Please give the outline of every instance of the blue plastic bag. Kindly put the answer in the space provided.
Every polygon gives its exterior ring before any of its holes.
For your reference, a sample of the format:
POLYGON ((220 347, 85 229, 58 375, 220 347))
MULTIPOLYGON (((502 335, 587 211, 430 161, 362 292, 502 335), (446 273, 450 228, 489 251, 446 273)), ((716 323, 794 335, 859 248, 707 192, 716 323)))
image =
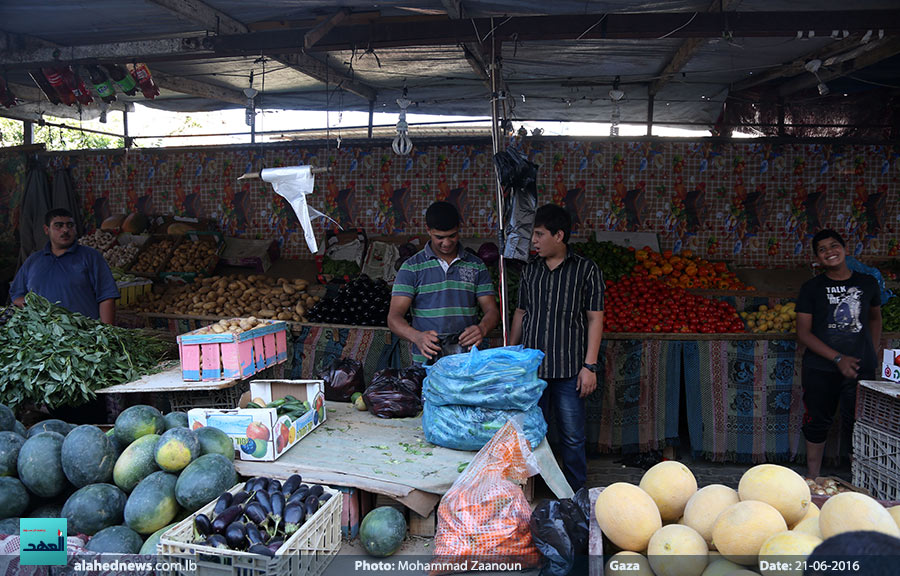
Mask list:
POLYGON ((542 410, 536 405, 527 411, 486 409, 477 407, 454 405, 437 406, 426 401, 422 415, 422 425, 426 440, 430 443, 457 450, 480 450, 509 419, 516 419, 533 451, 546 435, 547 427, 542 410))
POLYGON ((893 295, 892 291, 886 288, 883 277, 879 270, 873 267, 867 266, 851 256, 846 256, 846 262, 850 270, 870 275, 876 279, 881 292, 881 305, 885 305, 887 302, 893 295))
POLYGON ((496 409, 525 411, 534 408, 548 384, 536 375, 544 356, 543 352, 518 346, 509 346, 481 351, 475 348, 469 353, 442 357, 434 365, 425 367, 427 375, 423 388, 423 399, 434 405, 462 405, 496 409))

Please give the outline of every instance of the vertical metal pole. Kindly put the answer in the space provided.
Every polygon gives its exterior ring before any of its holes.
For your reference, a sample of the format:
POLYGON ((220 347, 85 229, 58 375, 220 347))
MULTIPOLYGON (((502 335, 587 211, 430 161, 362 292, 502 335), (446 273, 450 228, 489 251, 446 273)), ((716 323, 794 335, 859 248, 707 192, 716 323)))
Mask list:
POLYGON ((255 124, 256 124, 255 119, 256 117, 255 110, 251 110, 250 117, 251 144, 255 143, 256 139, 255 124))
POLYGON ((367 135, 370 140, 373 136, 373 122, 374 114, 375 100, 373 99, 369 101, 369 109, 368 128, 367 135))
POLYGON ((128 118, 128 114, 127 110, 123 109, 123 125, 124 147, 129 150, 132 146, 133 140, 129 135, 128 118))
MULTIPOLYGON (((495 165, 496 186, 497 194, 498 230, 498 244, 500 248, 499 270, 500 274, 499 284, 501 304, 500 308, 503 343, 505 347, 508 342, 508 302, 507 298, 505 260, 503 254, 505 250, 504 211, 503 192, 500 178, 495 165)), ((493 153, 496 154, 501 151, 503 136, 500 121, 500 72, 498 59, 496 53, 497 48, 496 41, 492 35, 492 49, 491 62, 489 68, 490 75, 491 93, 492 137, 493 153)))
POLYGON ((647 136, 652 136, 653 118, 654 112, 654 108, 655 96, 650 93, 648 101, 647 126, 647 136))
POLYGON ((34 135, 33 122, 29 121, 23 121, 23 141, 24 145, 29 145, 33 144, 34 135))

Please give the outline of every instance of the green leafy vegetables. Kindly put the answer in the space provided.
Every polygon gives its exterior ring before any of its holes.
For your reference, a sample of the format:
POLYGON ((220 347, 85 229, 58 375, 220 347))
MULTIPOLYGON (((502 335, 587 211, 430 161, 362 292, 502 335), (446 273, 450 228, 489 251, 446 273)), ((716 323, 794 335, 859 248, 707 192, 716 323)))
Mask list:
POLYGON ((46 404, 50 408, 79 405, 95 397, 94 390, 132 381, 155 371, 156 366, 170 348, 170 344, 140 331, 111 326, 62 308, 33 293, 25 296, 26 306, 16 310, 0 328, 0 402, 14 408, 24 403, 46 404))

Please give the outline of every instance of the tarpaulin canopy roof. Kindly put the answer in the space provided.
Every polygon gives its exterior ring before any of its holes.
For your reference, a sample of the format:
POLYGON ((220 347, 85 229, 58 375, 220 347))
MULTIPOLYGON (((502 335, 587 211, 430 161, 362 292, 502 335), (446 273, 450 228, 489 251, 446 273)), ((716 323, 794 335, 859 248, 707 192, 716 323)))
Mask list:
MULTIPOLYGON (((27 73, 42 66, 146 62, 162 92, 154 101, 120 95, 114 108, 131 99, 174 112, 246 107, 245 87, 257 89, 256 107, 313 110, 397 111, 396 99, 407 89, 413 113, 488 116, 490 112, 489 66, 498 62, 507 114, 519 120, 610 121, 615 107, 610 92, 615 86, 624 94, 618 104, 622 122, 711 126, 718 120, 784 122, 783 111, 801 105, 808 111, 824 105, 822 116, 806 112, 804 122, 846 124, 849 116, 835 111, 835 100, 868 92, 876 110, 867 107, 864 123, 889 124, 900 64, 900 10, 895 0, 804 0, 785 2, 778 0, 539 1, 413 0, 372 3, 350 1, 242 0, 34 0, 0 5, 0 68, 20 104, 0 114, 31 119, 40 111, 59 116, 62 112, 45 100, 27 73), (737 114, 722 114, 727 100, 737 114)), ((87 115, 100 113, 97 101, 80 112, 87 115)))

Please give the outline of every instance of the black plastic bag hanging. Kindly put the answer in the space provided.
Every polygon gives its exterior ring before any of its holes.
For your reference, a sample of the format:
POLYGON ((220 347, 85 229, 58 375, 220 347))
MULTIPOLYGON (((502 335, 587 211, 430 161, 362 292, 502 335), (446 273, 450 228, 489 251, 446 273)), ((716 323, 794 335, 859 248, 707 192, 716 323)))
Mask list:
POLYGON ((541 576, 564 576, 570 573, 577 574, 587 573, 590 507, 589 490, 582 487, 571 499, 545 500, 538 504, 532 513, 530 524, 532 539, 544 558, 541 576))
POLYGON ((516 148, 510 147, 505 151, 494 154, 494 160, 501 185, 508 194, 508 200, 505 204, 503 217, 505 225, 505 232, 503 257, 526 261, 528 259, 535 213, 537 206, 537 191, 536 186, 538 166, 530 161, 516 148))
POLYGON ((363 392, 365 388, 363 365, 358 361, 348 358, 338 358, 325 368, 319 371, 317 376, 324 381, 325 393, 325 399, 329 401, 349 402, 354 392, 363 392))

